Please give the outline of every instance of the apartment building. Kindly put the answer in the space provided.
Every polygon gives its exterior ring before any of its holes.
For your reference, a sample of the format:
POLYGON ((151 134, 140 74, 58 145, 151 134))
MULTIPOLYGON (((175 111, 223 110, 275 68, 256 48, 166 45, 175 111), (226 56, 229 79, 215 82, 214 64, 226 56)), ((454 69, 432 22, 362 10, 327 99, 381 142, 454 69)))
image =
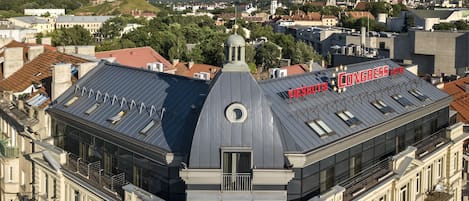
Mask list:
POLYGON ((52 31, 55 29, 54 25, 54 21, 52 18, 33 16, 24 16, 22 17, 13 17, 8 19, 12 25, 19 27, 33 29, 37 30, 38 33, 47 33, 52 31))
POLYGON ((44 112, 49 103, 72 84, 78 77, 71 75, 72 70, 79 71, 78 75, 82 75, 96 64, 84 59, 65 54, 52 50, 48 46, 36 45, 29 45, 13 41, 3 46, 3 51, 0 55, 1 60, 0 65, 2 70, 0 84, 1 97, 0 102, 0 128, 2 133, 0 137, 2 141, 0 159, 0 199, 8 201, 13 200, 25 200, 35 198, 39 186, 36 182, 34 171, 35 164, 31 161, 30 154, 35 152, 34 142, 38 141, 51 142, 50 121, 49 115, 44 112))
POLYGON ((93 34, 97 33, 100 28, 101 28, 103 23, 114 16, 58 16, 56 19, 55 27, 56 29, 65 28, 70 28, 76 25, 80 26, 87 30, 92 34, 93 34))
MULTIPOLYGON (((449 108, 451 97, 388 59, 366 62, 287 77, 257 82, 252 76, 244 59, 245 40, 237 35, 231 35, 226 42, 227 62, 211 82, 102 62, 50 104, 47 112, 51 115, 52 137, 59 153, 65 153, 55 159, 58 168, 65 175, 74 176, 72 182, 89 184, 85 190, 62 187, 65 196, 82 195, 87 192, 111 192, 118 199, 148 198, 174 200, 322 200, 326 201, 371 200, 407 201, 422 200, 460 200, 462 184, 463 141, 469 137, 462 124, 453 122, 449 108)), ((46 149, 39 158, 48 158, 46 149)))

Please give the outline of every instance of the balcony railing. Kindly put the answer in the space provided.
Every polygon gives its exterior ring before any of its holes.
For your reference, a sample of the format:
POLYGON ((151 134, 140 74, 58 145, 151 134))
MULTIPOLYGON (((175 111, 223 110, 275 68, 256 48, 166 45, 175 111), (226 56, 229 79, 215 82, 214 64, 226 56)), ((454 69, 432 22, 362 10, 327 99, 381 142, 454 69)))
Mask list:
POLYGON ((100 161, 93 162, 89 162, 85 161, 77 156, 73 154, 69 153, 67 157, 67 162, 65 166, 66 169, 75 174, 86 180, 86 182, 99 189, 103 189, 105 193, 110 193, 116 197, 121 198, 124 192, 123 191, 122 186, 126 185, 125 175, 123 172, 118 174, 113 175, 109 175, 104 173, 103 169, 101 169, 101 165, 100 161))
POLYGON ((391 171, 390 158, 386 158, 388 159, 383 160, 376 164, 360 172, 353 177, 339 184, 346 189, 343 195, 343 201, 347 201, 351 200, 363 192, 373 187, 383 180, 389 176, 391 171))
POLYGON ((221 190, 224 191, 232 191, 230 192, 239 191, 251 191, 252 189, 251 174, 249 173, 223 173, 221 190))
POLYGON ((430 153, 431 153, 436 150, 443 145, 449 142, 451 140, 446 137, 446 129, 442 129, 429 136, 418 142, 413 145, 417 148, 416 153, 416 157, 417 159, 421 159, 430 153))
POLYGON ((19 156, 19 148, 17 147, 3 147, 3 149, 1 151, 2 156, 6 158, 18 158, 19 156))

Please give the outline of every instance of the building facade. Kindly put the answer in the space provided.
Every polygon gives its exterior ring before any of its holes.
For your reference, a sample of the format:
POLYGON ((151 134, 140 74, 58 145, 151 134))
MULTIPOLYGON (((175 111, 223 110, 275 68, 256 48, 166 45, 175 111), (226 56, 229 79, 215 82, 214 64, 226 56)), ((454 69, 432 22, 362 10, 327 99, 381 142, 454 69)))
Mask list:
POLYGON ((103 23, 114 16, 58 16, 56 19, 55 27, 56 29, 65 28, 70 28, 74 26, 80 26, 87 30, 92 34, 93 34, 97 33, 100 28, 101 28, 103 23))
POLYGON ((244 38, 232 34, 225 43, 227 62, 212 81, 196 80, 179 76, 129 68, 115 64, 101 63, 51 104, 47 112, 51 115, 54 144, 67 153, 61 164, 64 172, 74 173, 77 180, 90 184, 90 189, 97 192, 109 190, 124 199, 137 195, 172 200, 335 200, 396 200, 401 201, 430 199, 459 200, 462 186, 462 142, 469 137, 461 124, 456 124, 450 117, 449 106, 451 97, 390 60, 379 60, 306 73, 300 75, 257 82, 252 76, 244 60, 245 46, 244 38), (107 186, 109 180, 92 178, 110 178, 112 186, 107 186))

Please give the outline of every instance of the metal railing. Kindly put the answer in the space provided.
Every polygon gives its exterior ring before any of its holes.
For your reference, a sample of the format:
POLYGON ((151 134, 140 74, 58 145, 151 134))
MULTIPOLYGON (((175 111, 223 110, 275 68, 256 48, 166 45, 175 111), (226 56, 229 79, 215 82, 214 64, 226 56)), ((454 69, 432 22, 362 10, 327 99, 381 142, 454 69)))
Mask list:
POLYGON ((436 150, 441 146, 449 142, 451 140, 446 137, 446 129, 440 129, 440 130, 427 137, 420 141, 414 144, 413 146, 417 148, 416 153, 416 158, 418 159, 422 159, 423 157, 436 150))
POLYGON ((101 161, 89 162, 85 161, 77 156, 73 154, 69 153, 67 156, 67 162, 64 167, 68 170, 75 174, 80 176, 86 180, 86 182, 99 189, 105 189, 104 193, 106 191, 122 198, 123 194, 122 186, 126 185, 127 183, 125 180, 125 173, 120 173, 112 175, 105 174, 103 169, 101 169, 101 161))
POLYGON ((251 174, 249 173, 223 173, 222 178, 222 183, 221 190, 224 191, 251 191, 252 189, 251 174))
POLYGON ((4 147, 1 154, 6 158, 18 158, 19 156, 19 148, 17 147, 4 147))

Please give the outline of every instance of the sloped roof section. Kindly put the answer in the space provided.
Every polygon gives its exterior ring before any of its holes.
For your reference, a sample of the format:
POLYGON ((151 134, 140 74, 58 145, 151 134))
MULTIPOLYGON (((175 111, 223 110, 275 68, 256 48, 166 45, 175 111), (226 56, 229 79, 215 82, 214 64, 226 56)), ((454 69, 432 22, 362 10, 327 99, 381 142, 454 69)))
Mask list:
POLYGON ((445 84, 443 90, 452 96, 453 96, 453 101, 451 104, 451 108, 452 108, 458 112, 457 120, 465 123, 469 123, 469 77, 465 77, 458 80, 446 83, 445 84))
POLYGON ((409 9, 409 11, 418 17, 422 19, 429 18, 438 18, 443 20, 448 18, 454 11, 448 10, 431 10, 413 9, 409 9))
MULTIPOLYGON (((282 132, 284 143, 283 141, 285 151, 293 153, 304 153, 349 136, 380 124, 409 112, 417 110, 422 106, 431 104, 449 96, 425 81, 406 71, 402 74, 382 78, 374 80, 348 87, 345 92, 340 94, 331 90, 330 88, 326 91, 295 99, 282 98, 279 94, 290 89, 322 83, 332 76, 334 69, 328 69, 321 71, 308 73, 292 76, 264 81, 260 82, 260 85, 266 95, 272 103, 272 111, 280 120, 286 131, 282 132), (326 137, 321 137, 314 132, 306 123, 317 119, 322 120, 334 133, 326 137), (346 109, 362 122, 361 124, 351 127, 335 114, 346 109), (396 111, 395 112, 385 115, 373 106, 370 102, 379 99, 396 111), (414 105, 406 108, 390 97, 395 94, 399 94, 409 100, 414 105), (424 101, 420 101, 408 92, 413 89, 416 89, 430 98, 424 101)), ((388 59, 380 60, 349 65, 347 72, 351 72, 374 68, 375 67, 387 65, 392 69, 400 66, 388 59)))
POLYGON ((133 68, 105 62, 101 63, 60 96, 49 108, 49 112, 53 114, 63 114, 77 121, 84 122, 91 127, 99 129, 115 138, 124 139, 127 144, 122 146, 127 146, 131 144, 138 145, 142 144, 163 152, 180 153, 188 153, 199 110, 202 106, 208 90, 208 83, 204 81, 191 79, 175 75, 133 68), (89 109, 99 103, 96 111, 86 114, 89 109), (67 107, 66 103, 74 97, 78 97, 76 101, 67 107), (153 123, 146 132, 141 133, 153 120, 153 123), (122 114, 119 119, 118 114, 122 114))
POLYGON ((140 47, 136 48, 130 48, 100 52, 96 52, 95 56, 100 59, 114 57, 118 63, 122 65, 135 67, 138 68, 142 68, 146 69, 148 63, 159 62, 163 64, 165 71, 170 70, 175 70, 174 66, 167 60, 154 50, 150 47, 140 47))
POLYGON ((179 62, 176 66, 176 74, 188 77, 193 78, 195 73, 205 72, 210 73, 210 79, 213 79, 217 73, 219 73, 221 69, 220 67, 204 64, 193 64, 192 66, 188 66, 191 64, 187 62, 179 62))

